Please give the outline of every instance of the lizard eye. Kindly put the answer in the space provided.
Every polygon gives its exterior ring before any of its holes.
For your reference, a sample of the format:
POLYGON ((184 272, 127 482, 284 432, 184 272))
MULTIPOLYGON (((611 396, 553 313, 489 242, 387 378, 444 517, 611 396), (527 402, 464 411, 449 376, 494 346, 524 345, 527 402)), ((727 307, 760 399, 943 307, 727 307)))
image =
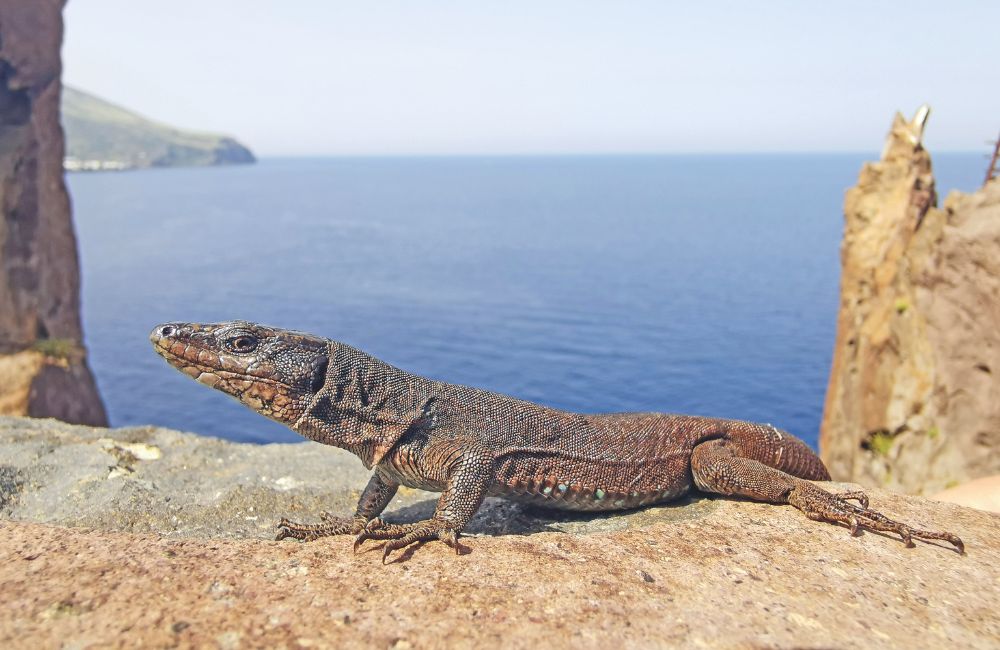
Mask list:
POLYGON ((227 340, 225 346, 231 351, 235 353, 247 353, 253 351, 258 346, 259 342, 257 338, 249 335, 240 335, 227 340))

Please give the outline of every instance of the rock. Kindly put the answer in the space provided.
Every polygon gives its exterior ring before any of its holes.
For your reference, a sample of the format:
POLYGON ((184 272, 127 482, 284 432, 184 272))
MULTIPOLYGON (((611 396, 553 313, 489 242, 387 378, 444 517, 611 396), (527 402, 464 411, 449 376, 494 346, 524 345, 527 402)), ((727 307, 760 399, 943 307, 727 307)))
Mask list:
MULTIPOLYGON (((0 477, 0 515, 11 519, 130 532, 154 532, 168 536, 273 539, 279 517, 316 519, 322 510, 351 515, 370 474, 353 455, 316 443, 254 445, 236 443, 154 427, 112 429, 72 426, 49 420, 0 417, 0 477)), ((522 509, 502 499, 490 499, 467 531, 471 533, 502 534, 545 530, 566 531, 621 530, 656 520, 694 517, 698 509, 649 509, 624 517, 584 517, 568 513, 552 514, 522 509)), ((433 512, 436 496, 402 487, 392 505, 407 519, 427 518, 433 512)))
POLYGON ((926 112, 909 124, 897 115, 880 162, 865 164, 856 186, 846 193, 842 258, 841 301, 835 349, 820 438, 821 455, 834 478, 918 494, 932 494, 972 478, 1000 473, 1000 185, 996 179, 972 195, 953 193, 938 209, 930 156, 920 142, 926 112))
POLYGON ((952 503, 1000 514, 1000 475, 994 475, 973 480, 931 496, 935 500, 952 503))
POLYGON ((62 24, 62 0, 40 0, 29 2, 0 0, 0 413, 33 414, 92 424, 106 424, 106 415, 85 358, 80 320, 79 271, 76 244, 62 169, 63 139, 59 118, 62 24))
MULTIPOLYGON (((791 507, 699 496, 668 505, 617 515, 568 515, 525 508, 492 498, 472 522, 460 556, 441 543, 426 543, 383 567, 377 545, 370 542, 354 555, 349 537, 328 538, 307 544, 269 541, 279 514, 313 520, 321 509, 348 513, 368 475, 353 455, 313 443, 252 446, 149 427, 112 430, 17 418, 0 418, 0 595, 0 643, 5 646, 102 645, 435 647, 485 645, 580 647, 627 646, 808 647, 991 647, 1000 639, 1000 619, 993 594, 1000 579, 1000 517, 958 506, 871 490, 873 505, 900 519, 961 534, 968 545, 965 557, 934 543, 905 548, 897 538, 868 533, 853 539, 844 527, 810 521, 791 507)), ((431 513, 436 495, 409 490, 389 507, 389 519, 410 522, 431 513)))
POLYGON ((64 421, 95 425, 106 424, 106 419, 93 378, 82 358, 82 351, 74 344, 69 344, 68 353, 78 355, 76 363, 64 356, 57 356, 33 348, 6 355, 0 355, 0 414, 24 414, 35 417, 54 416, 64 421), (94 396, 95 400, 81 398, 81 394, 94 396))

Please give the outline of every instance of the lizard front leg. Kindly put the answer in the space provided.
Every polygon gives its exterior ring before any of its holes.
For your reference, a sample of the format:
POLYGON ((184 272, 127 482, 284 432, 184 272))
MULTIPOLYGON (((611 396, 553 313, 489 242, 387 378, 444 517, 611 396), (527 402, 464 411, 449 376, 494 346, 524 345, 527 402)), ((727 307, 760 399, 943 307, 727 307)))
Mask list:
POLYGON ((382 522, 377 517, 389 503, 397 491, 400 483, 389 480, 376 471, 370 479, 358 502, 355 515, 350 518, 333 516, 328 513, 321 513, 322 524, 305 524, 293 522, 283 517, 279 522, 276 540, 290 538, 307 541, 327 536, 345 534, 358 534, 374 522, 378 522, 373 528, 382 522))
POLYGON ((377 527, 368 526, 356 537, 354 545, 356 549, 367 540, 385 540, 382 558, 384 564, 392 552, 420 541, 440 539, 459 552, 458 536, 480 507, 493 480, 492 456, 484 449, 477 446, 464 446, 450 468, 445 488, 439 498, 433 518, 409 524, 383 524, 377 527))
POLYGON ((739 495, 760 501, 793 505, 812 520, 842 523, 848 526, 854 535, 860 528, 898 534, 907 546, 912 546, 912 539, 931 540, 943 540, 953 544, 960 553, 964 553, 964 545, 961 539, 952 533, 920 530, 888 518, 876 511, 869 509, 867 496, 860 492, 852 492, 836 495, 821 489, 808 481, 798 478, 753 459, 740 456, 729 441, 717 439, 698 444, 692 452, 691 465, 694 482, 700 490, 727 495, 739 495))

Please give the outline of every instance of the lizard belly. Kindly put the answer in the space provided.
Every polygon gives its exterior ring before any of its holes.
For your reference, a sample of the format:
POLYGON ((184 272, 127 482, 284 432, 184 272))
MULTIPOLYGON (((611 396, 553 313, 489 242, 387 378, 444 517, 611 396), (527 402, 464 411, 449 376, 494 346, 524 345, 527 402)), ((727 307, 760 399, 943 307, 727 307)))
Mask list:
POLYGON ((689 485, 677 486, 655 491, 609 492, 599 487, 593 488, 586 486, 566 486, 566 491, 560 490, 564 484, 558 484, 555 490, 546 490, 549 486, 543 486, 540 491, 521 484, 511 486, 500 486, 490 492, 492 496, 497 496, 522 503, 553 509, 581 511, 602 511, 631 509, 674 500, 691 490, 689 485))
POLYGON ((491 495, 539 506, 560 509, 588 511, 600 511, 629 509, 673 500, 687 493, 693 486, 693 480, 689 470, 675 471, 667 464, 652 464, 648 467, 618 466, 614 463, 603 467, 598 464, 586 463, 577 464, 561 462, 557 470, 543 459, 509 459, 498 464, 496 481, 490 492, 491 495))

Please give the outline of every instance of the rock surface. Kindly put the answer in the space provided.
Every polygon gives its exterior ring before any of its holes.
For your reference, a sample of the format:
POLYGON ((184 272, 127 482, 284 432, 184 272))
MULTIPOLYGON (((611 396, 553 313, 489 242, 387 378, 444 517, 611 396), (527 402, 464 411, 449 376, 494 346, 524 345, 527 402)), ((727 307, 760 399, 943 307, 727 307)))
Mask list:
MULTIPOLYGON (((268 541, 279 514, 311 519, 322 509, 347 513, 367 475, 357 460, 345 452, 315 444, 252 446, 149 427, 111 430, 16 418, 0 418, 0 637, 3 647, 95 645, 326 647, 350 644, 390 648, 492 645, 562 647, 642 647, 669 645, 716 647, 996 647, 1000 640, 996 587, 1000 582, 1000 517, 975 510, 872 490, 872 504, 901 519, 962 534, 969 552, 963 557, 943 546, 920 544, 908 550, 897 539, 869 533, 853 539, 843 527, 809 521, 791 507, 700 497, 612 517, 553 514, 491 499, 473 521, 461 556, 439 543, 425 544, 384 567, 375 543, 353 555, 350 538, 329 538, 306 544, 268 541)), ((407 490, 389 507, 389 519, 410 522, 432 511, 435 495, 407 490)))
POLYGON ((1000 475, 992 475, 970 481, 936 494, 931 497, 935 500, 952 503, 1000 514, 1000 475))
POLYGON ((908 123, 897 115, 880 162, 866 164, 845 201, 845 229, 842 251, 841 301, 835 350, 820 439, 821 455, 835 478, 917 494, 932 494, 971 479, 1000 472, 1000 180, 995 180, 973 195, 951 194, 939 210, 930 157, 920 143, 923 119, 908 123))
POLYGON ((68 197, 63 178, 63 136, 59 121, 62 24, 62 0, 0 0, 0 413, 48 416, 89 424, 106 424, 106 415, 85 358, 79 312, 79 266, 68 197))

